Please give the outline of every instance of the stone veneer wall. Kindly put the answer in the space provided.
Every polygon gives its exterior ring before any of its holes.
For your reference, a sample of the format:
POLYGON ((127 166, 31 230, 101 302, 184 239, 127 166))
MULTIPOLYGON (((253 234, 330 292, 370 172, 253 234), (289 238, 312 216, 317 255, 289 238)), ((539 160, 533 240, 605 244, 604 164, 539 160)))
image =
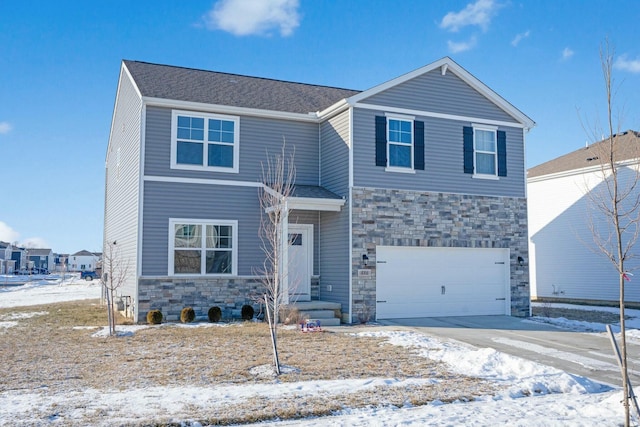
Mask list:
POLYGON ((208 310, 213 306, 219 306, 223 312, 223 318, 239 315, 239 311, 244 304, 253 305, 257 315, 259 306, 256 302, 257 298, 264 293, 262 283, 256 278, 186 278, 165 277, 161 278, 139 278, 138 305, 138 322, 146 323, 146 314, 153 309, 158 309, 162 311, 164 319, 168 321, 179 321, 181 310, 185 307, 192 307, 195 311, 197 317, 207 317, 208 310))
MULTIPOLYGON (((181 310, 185 307, 193 307, 197 317, 207 317, 208 310, 213 306, 219 306, 223 312, 223 318, 238 317, 243 304, 253 305, 256 315, 259 311, 259 304, 255 302, 265 292, 262 283, 256 278, 213 279, 209 278, 181 278, 166 277, 162 278, 142 278, 139 282, 138 322, 145 323, 148 311, 160 308, 166 321, 179 321, 181 310)), ((319 277, 313 277, 311 281, 311 300, 317 300, 319 296, 319 277)))
POLYGON ((355 187, 352 191, 352 272, 353 322, 366 318, 375 319, 376 297, 376 285, 375 270, 377 245, 398 246, 491 248, 510 248, 511 315, 522 317, 529 316, 530 298, 527 214, 527 198, 496 197, 355 187), (371 277, 359 278, 357 271, 364 268, 372 269, 371 277), (362 262, 362 256, 365 252, 369 259, 366 268, 362 262), (526 261, 522 267, 518 264, 518 255, 526 261))

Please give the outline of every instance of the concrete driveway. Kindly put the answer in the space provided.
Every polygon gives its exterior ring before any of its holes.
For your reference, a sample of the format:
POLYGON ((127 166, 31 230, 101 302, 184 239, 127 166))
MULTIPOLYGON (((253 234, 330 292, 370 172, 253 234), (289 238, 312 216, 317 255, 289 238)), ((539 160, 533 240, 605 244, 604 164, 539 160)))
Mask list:
MULTIPOLYGON (((610 340, 607 333, 570 332, 551 326, 521 318, 506 316, 470 316, 466 317, 451 317, 380 320, 379 324, 391 326, 395 329, 409 329, 444 340, 452 339, 482 348, 487 347, 509 354, 558 368, 572 374, 588 377, 598 382, 618 387, 622 385, 619 366, 614 356, 610 340)), ((640 343, 627 340, 629 375, 636 394, 640 393, 640 343)))

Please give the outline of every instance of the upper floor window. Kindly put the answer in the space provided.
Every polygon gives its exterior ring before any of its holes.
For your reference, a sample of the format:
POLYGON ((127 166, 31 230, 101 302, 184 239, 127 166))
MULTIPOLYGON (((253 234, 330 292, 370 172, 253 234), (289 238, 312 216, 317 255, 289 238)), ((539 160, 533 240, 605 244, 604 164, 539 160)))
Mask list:
POLYGON ((425 151, 424 146, 424 122, 415 120, 413 116, 403 116, 390 113, 384 116, 375 116, 375 158, 377 166, 385 166, 387 171, 406 172, 413 172, 417 170, 424 170, 425 151))
POLYGON ((238 164, 239 142, 238 133, 239 121, 238 117, 180 111, 174 110, 172 116, 172 138, 171 167, 178 169, 210 170, 226 172, 238 172, 238 164))
POLYGON ((193 275, 236 275, 237 263, 237 221, 221 220, 189 220, 171 219, 169 225, 170 231, 169 252, 169 274, 176 275, 184 274, 193 275))
POLYGON ((412 121, 388 118, 388 167, 413 168, 413 133, 412 131, 413 125, 412 121))
POLYGON ((475 163, 475 174, 496 175, 497 163, 496 136, 496 131, 493 130, 474 128, 474 141, 475 163))
POLYGON ((507 176, 507 163, 506 132, 500 130, 495 126, 479 124, 463 127, 463 143, 464 165, 464 173, 473 174, 474 177, 496 179, 507 176))

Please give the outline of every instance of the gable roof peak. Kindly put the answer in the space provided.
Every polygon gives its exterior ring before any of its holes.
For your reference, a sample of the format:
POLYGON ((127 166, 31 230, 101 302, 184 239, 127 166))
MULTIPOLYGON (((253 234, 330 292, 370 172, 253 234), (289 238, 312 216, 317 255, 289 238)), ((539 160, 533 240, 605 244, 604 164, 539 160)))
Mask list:
POLYGON ((474 76, 456 62, 450 56, 446 56, 440 59, 381 84, 353 96, 347 100, 352 106, 360 101, 415 78, 440 68, 443 75, 450 71, 471 87, 509 115, 526 128, 530 129, 534 127, 536 123, 529 117, 474 76))

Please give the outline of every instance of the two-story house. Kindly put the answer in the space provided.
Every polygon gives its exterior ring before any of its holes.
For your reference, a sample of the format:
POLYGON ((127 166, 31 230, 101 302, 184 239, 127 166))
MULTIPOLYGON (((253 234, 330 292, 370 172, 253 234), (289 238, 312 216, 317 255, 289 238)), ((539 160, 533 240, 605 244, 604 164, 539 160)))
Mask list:
POLYGON ((261 292, 256 270, 264 258, 259 237, 261 168, 268 155, 279 154, 285 140, 286 154, 293 153, 296 171, 294 192, 288 199, 289 219, 282 232, 294 237, 290 253, 297 260, 287 266, 302 277, 290 291, 291 300, 302 301, 313 298, 340 304, 343 322, 406 317, 495 314, 525 316, 530 314, 524 148, 526 134, 535 122, 447 57, 365 91, 351 90, 125 60, 121 67, 106 160, 105 249, 112 244, 129 275, 117 292, 132 302, 132 317, 141 322, 150 309, 161 309, 168 319, 177 319, 182 308, 191 305, 201 316, 211 305, 239 307, 261 292))
POLYGON ((0 241, 0 274, 9 274, 13 272, 15 268, 15 261, 11 259, 12 253, 12 247, 11 243, 5 242, 0 241))
POLYGON ((91 252, 86 250, 82 250, 68 256, 67 263, 69 271, 95 271, 98 266, 99 262, 101 258, 101 254, 91 252))
POLYGON ((48 272, 53 269, 54 265, 54 258, 53 253, 51 249, 38 249, 34 248, 27 250, 27 255, 31 268, 40 273, 48 272))

